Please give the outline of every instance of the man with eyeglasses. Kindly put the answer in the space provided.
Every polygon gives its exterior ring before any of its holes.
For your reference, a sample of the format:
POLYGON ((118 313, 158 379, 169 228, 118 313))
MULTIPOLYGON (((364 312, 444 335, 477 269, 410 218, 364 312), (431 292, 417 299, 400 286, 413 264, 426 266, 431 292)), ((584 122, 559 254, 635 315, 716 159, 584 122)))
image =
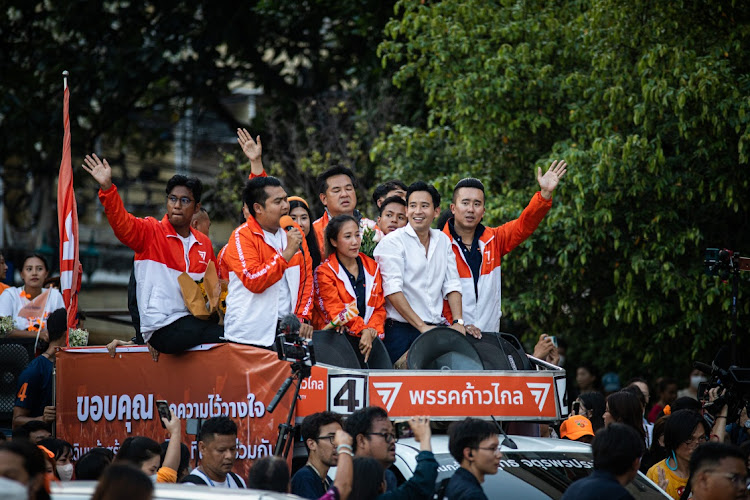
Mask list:
POLYGON ((327 474, 330 468, 336 466, 338 461, 338 455, 334 440, 337 431, 343 429, 341 416, 336 413, 325 411, 306 416, 301 425, 301 434, 308 451, 308 459, 307 464, 295 473, 291 480, 291 493, 304 498, 315 499, 322 497, 334 482, 327 474))
POLYGON ((451 478, 445 491, 445 498, 452 500, 488 500, 482 488, 482 484, 486 475, 493 475, 497 473, 501 457, 500 444, 496 427, 488 421, 472 418, 467 418, 462 421, 453 423, 449 429, 449 452, 460 466, 451 478))
POLYGON ((417 464, 413 477, 399 487, 395 475, 389 468, 396 460, 396 446, 397 438, 394 427, 384 409, 376 406, 372 406, 356 411, 346 419, 345 429, 353 438, 355 456, 370 457, 378 460, 385 470, 386 492, 378 496, 378 500, 432 500, 437 476, 438 464, 431 450, 431 433, 429 417, 422 416, 410 418, 409 425, 415 440, 420 443, 420 451, 417 456, 417 464))
POLYGON ((178 353, 200 344, 220 342, 223 330, 216 320, 200 320, 191 315, 184 301, 177 279, 184 271, 194 280, 202 279, 210 261, 216 261, 211 242, 207 236, 191 228, 192 216, 200 210, 202 184, 199 179, 176 175, 167 182, 166 190, 167 212, 160 222, 152 217, 138 218, 127 212, 112 180, 112 171, 106 159, 99 159, 95 154, 86 156, 83 167, 100 185, 99 198, 116 237, 135 252, 134 273, 137 284, 136 290, 141 332, 144 340, 160 352, 167 353, 178 353))
POLYGON ((692 491, 692 500, 718 500, 747 499, 748 478, 744 455, 741 449, 737 446, 714 442, 709 442, 698 447, 694 452, 690 461, 690 477, 688 481, 688 486, 692 491))

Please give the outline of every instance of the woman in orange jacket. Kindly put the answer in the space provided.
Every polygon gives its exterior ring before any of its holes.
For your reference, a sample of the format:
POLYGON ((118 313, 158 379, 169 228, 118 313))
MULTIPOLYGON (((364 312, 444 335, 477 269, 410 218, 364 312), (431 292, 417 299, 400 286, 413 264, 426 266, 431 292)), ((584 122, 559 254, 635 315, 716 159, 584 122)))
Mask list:
POLYGON ((359 347, 366 363, 369 358, 375 336, 383 337, 386 314, 381 275, 378 264, 371 258, 360 252, 361 240, 357 220, 349 215, 341 215, 331 219, 325 230, 325 252, 329 257, 315 270, 315 308, 313 319, 315 329, 321 329, 347 310, 347 306, 356 302, 358 315, 349 320, 339 331, 360 338, 359 347))

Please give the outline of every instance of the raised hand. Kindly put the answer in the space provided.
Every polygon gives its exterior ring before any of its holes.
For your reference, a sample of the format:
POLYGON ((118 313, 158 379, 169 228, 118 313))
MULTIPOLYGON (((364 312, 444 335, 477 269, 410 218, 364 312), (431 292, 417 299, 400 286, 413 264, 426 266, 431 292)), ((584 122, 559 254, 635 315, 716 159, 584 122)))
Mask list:
POLYGON ((546 199, 550 199, 554 190, 557 186, 560 180, 567 170, 566 171, 567 163, 563 160, 559 161, 555 160, 550 166, 546 173, 542 174, 542 170, 539 166, 537 173, 537 178, 540 188, 542 197, 546 199))
POLYGON ((246 129, 237 129, 238 142, 248 159, 253 163, 261 159, 262 153, 261 137, 258 135, 255 141, 246 129))
POLYGON ((105 191, 109 189, 112 185, 112 174, 111 169, 106 159, 101 160, 94 154, 85 156, 83 167, 99 184, 102 190, 105 191))

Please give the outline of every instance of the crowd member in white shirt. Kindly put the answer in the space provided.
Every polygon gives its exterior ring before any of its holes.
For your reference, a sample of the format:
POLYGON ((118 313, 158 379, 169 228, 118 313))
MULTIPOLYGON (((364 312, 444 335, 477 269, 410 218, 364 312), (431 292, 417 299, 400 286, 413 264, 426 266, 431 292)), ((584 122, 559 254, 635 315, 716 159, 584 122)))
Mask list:
POLYGON ((386 306, 385 344, 393 364, 403 356, 418 336, 438 325, 447 325, 447 321, 443 315, 443 299, 447 300, 454 320, 452 327, 462 334, 466 334, 462 317, 461 287, 450 240, 443 232, 431 228, 432 222, 440 212, 440 196, 434 186, 418 181, 409 186, 407 192, 407 225, 393 231, 384 237, 375 249, 374 256, 381 269, 386 306))

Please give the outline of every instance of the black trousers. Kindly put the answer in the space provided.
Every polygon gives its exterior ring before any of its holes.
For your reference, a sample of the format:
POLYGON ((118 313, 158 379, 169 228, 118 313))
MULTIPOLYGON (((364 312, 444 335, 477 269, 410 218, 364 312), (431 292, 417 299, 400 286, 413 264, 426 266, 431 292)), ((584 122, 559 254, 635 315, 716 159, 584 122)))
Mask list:
POLYGON ((176 354, 201 344, 223 342, 222 338, 224 331, 223 326, 218 324, 218 320, 200 320, 189 314, 155 331, 148 342, 161 353, 170 354, 176 354))

